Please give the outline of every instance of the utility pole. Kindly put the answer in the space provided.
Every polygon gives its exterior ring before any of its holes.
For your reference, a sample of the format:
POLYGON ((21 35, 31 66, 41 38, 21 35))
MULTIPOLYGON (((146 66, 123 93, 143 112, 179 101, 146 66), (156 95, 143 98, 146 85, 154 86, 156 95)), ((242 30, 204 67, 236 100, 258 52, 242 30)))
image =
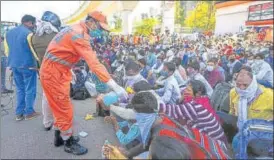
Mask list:
POLYGON ((164 17, 165 5, 165 1, 161 1, 161 23, 162 21, 161 26, 161 33, 164 33, 164 17))
POLYGON ((206 30, 207 29, 208 31, 209 27, 210 20, 212 13, 214 3, 214 1, 210 2, 208 2, 209 7, 208 18, 206 30))

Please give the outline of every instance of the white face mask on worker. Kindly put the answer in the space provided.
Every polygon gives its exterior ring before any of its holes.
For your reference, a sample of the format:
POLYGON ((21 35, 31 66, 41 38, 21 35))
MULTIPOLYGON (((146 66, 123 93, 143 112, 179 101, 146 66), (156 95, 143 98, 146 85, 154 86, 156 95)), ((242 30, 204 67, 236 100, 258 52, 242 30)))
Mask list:
POLYGON ((212 66, 207 66, 207 70, 210 72, 214 70, 214 67, 212 66))

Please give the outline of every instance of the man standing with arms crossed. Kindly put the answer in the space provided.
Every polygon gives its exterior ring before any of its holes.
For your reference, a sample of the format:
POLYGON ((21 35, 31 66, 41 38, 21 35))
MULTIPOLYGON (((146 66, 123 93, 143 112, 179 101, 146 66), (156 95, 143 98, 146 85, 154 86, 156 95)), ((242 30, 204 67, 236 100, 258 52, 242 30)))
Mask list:
POLYGON ((88 150, 84 147, 78 144, 76 140, 73 137, 72 125, 73 123, 73 109, 69 94, 72 77, 70 70, 82 57, 86 61, 91 71, 95 73, 101 81, 105 83, 120 96, 127 96, 126 91, 115 82, 110 76, 106 69, 98 60, 95 52, 90 45, 91 35, 97 34, 101 34, 103 30, 109 30, 107 25, 106 18, 101 12, 95 11, 88 14, 86 20, 75 25, 73 25, 64 29, 55 36, 49 45, 46 53, 44 57, 40 71, 40 78, 42 86, 55 119, 54 127, 56 128, 55 135, 55 141, 60 142, 60 146, 63 142, 65 152, 71 153, 77 155, 81 155, 87 153, 88 150))

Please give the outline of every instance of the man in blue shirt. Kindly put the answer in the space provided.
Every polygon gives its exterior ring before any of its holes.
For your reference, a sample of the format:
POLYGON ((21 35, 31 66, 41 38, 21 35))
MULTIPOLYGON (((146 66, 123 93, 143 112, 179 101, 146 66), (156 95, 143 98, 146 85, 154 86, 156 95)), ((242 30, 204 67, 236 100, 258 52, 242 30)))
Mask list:
POLYGON ((24 15, 21 20, 21 25, 11 30, 6 34, 6 38, 7 50, 6 52, 8 56, 8 65, 12 70, 16 87, 17 93, 16 121, 19 121, 24 119, 28 120, 36 117, 41 114, 34 111, 34 104, 36 96, 37 74, 36 70, 37 66, 37 61, 39 61, 38 57, 32 52, 33 48, 31 46, 31 37, 32 37, 36 22, 36 18, 30 15, 24 15))
POLYGON ((154 63, 155 65, 157 61, 157 57, 156 57, 154 49, 151 49, 148 51, 147 64, 149 67, 153 67, 154 63))
POLYGON ((239 55, 244 52, 244 49, 239 42, 238 44, 237 42, 236 47, 234 50, 234 52, 238 55, 239 55))

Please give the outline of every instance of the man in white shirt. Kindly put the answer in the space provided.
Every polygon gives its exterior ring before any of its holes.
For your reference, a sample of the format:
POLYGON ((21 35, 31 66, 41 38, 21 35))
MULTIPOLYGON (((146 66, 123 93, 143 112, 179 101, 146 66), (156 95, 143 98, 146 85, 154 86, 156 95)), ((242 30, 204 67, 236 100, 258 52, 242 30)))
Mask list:
POLYGON ((199 73, 200 67, 200 66, 199 62, 195 61, 194 61, 188 65, 187 69, 187 73, 190 79, 197 80, 201 81, 205 86, 206 87, 207 95, 210 97, 212 95, 213 91, 212 87, 210 85, 204 77, 199 73))
POLYGON ((254 62, 251 66, 251 67, 253 71, 256 76, 257 81, 258 83, 263 85, 268 88, 273 88, 273 71, 271 67, 268 63, 264 61, 264 55, 265 54, 261 53, 254 56, 255 59, 254 62))

